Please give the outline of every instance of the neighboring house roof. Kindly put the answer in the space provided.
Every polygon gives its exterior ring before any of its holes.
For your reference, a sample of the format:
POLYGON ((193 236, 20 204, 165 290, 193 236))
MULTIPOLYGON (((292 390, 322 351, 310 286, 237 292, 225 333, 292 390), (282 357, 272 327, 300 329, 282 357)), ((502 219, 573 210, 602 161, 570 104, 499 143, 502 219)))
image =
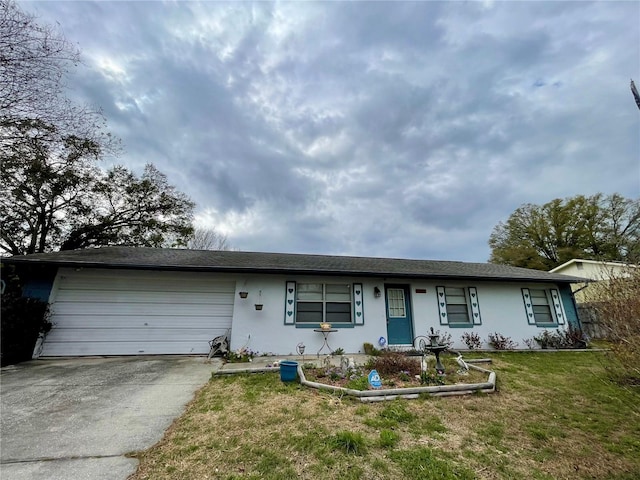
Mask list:
POLYGON ((549 271, 549 273, 572 275, 578 275, 591 280, 597 280, 609 279, 621 274, 624 275, 629 272, 629 268, 636 268, 639 266, 620 262, 611 262, 591 260, 581 259, 573 259, 549 271))
POLYGON ((10 264, 33 264, 74 267, 121 268, 137 269, 250 273, 311 274, 412 278, 453 279, 453 278, 567 283, 586 281, 582 278, 497 264, 384 258, 272 253, 175 249, 163 249, 136 247, 102 247, 90 249, 67 251, 2 258, 2 262, 10 264))
POLYGON ((636 265, 619 262, 612 262, 591 260, 581 259, 572 259, 558 266, 553 269, 549 270, 550 273, 554 273, 562 271, 573 265, 582 264, 588 264, 607 267, 618 268, 637 267, 636 265))

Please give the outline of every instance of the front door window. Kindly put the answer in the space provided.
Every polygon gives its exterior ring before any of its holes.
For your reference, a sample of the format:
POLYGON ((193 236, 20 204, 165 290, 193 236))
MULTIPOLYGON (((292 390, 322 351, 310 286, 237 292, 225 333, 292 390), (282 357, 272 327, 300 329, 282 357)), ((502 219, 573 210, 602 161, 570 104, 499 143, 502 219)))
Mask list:
POLYGON ((402 318, 406 317, 405 299, 404 290, 397 288, 387 288, 388 300, 388 316, 391 317, 402 317, 402 318))

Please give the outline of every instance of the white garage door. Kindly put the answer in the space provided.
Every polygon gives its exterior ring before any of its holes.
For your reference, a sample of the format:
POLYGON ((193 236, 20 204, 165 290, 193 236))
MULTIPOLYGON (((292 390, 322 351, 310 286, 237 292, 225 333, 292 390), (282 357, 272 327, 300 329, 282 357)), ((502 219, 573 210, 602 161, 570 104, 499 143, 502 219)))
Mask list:
POLYGON ((92 269, 60 269, 52 297, 51 318, 54 326, 45 339, 41 356, 176 354, 206 354, 209 350, 209 340, 231 329, 235 287, 235 282, 221 281, 206 273, 162 272, 92 269))

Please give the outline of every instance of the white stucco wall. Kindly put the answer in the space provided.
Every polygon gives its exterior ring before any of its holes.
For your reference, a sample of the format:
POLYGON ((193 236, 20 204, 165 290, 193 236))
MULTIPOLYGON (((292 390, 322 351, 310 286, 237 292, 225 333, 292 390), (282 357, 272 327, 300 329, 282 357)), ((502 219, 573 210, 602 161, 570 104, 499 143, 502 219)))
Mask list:
POLYGON ((305 355, 315 354, 322 345, 323 337, 311 328, 302 328, 284 324, 285 306, 285 282, 363 283, 364 325, 350 328, 340 328, 329 336, 329 343, 333 349, 341 347, 348 353, 362 352, 364 341, 376 346, 381 336, 387 338, 384 284, 406 284, 410 286, 414 331, 414 336, 428 334, 430 326, 451 334, 455 348, 466 348, 460 337, 465 332, 476 332, 484 342, 483 348, 488 348, 486 341, 489 333, 497 332, 519 343, 519 348, 527 348, 523 340, 540 334, 543 328, 528 324, 520 288, 559 288, 553 284, 478 282, 410 281, 392 278, 379 280, 355 277, 327 277, 256 275, 237 278, 231 344, 232 350, 245 346, 260 353, 271 353, 279 355, 296 354, 296 344, 303 342, 306 347, 305 355), (476 325, 471 328, 451 328, 446 325, 440 325, 436 290, 436 286, 473 287, 477 289, 482 325, 476 325), (256 311, 254 306, 259 297, 264 306, 262 311, 256 311), (249 292, 248 298, 242 300, 237 293, 244 290, 249 292), (378 299, 374 295, 375 285, 384 293, 378 299), (426 293, 416 293, 416 289, 426 289, 426 293))

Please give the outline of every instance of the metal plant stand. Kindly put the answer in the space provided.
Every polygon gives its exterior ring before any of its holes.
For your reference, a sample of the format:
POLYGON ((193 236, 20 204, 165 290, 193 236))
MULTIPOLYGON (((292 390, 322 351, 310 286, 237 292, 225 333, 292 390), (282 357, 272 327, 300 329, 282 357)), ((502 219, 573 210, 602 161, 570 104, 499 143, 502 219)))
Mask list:
POLYGON ((329 351, 330 354, 333 353, 333 349, 329 346, 328 341, 328 337, 330 333, 337 332, 337 329, 314 329, 314 332, 318 332, 323 334, 323 343, 321 347, 318 351, 317 356, 319 359, 320 354, 323 350, 326 347, 329 351))

